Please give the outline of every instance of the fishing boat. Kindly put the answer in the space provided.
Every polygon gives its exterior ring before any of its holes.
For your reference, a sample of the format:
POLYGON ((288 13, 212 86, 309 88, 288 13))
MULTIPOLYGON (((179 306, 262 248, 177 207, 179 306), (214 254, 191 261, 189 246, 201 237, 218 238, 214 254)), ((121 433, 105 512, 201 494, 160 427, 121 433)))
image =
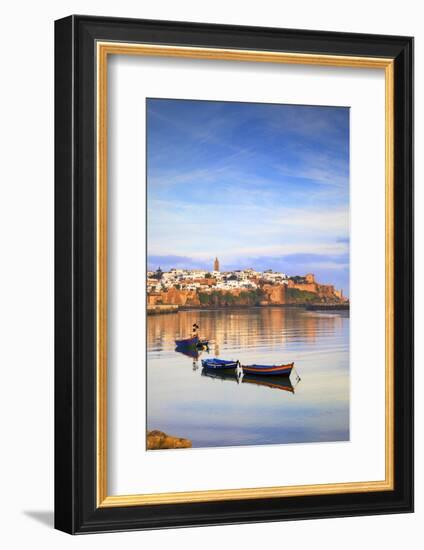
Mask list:
POLYGON ((288 363, 290 364, 270 365, 259 365, 255 364, 249 365, 242 365, 243 373, 264 376, 289 376, 293 368, 294 363, 288 363))
POLYGON ((199 342, 199 337, 196 335, 193 336, 189 338, 176 340, 175 339, 175 343, 177 347, 192 346, 196 346, 199 342))
POLYGON ((217 371, 218 370, 232 370, 237 368, 240 362, 236 361, 232 361, 219 359, 215 358, 209 359, 202 359, 202 365, 204 369, 208 369, 217 371))
POLYGON ((192 349, 200 351, 209 350, 209 341, 205 340, 186 339, 184 340, 175 340, 176 346, 175 351, 184 351, 192 349))
POLYGON ((209 353, 209 349, 208 345, 202 342, 198 342, 197 344, 193 345, 177 345, 174 352, 180 353, 186 356, 197 360, 204 351, 209 353))
POLYGON ((199 349, 203 349, 209 345, 209 341, 205 339, 200 339, 198 334, 199 326, 194 322, 192 332, 193 330, 192 336, 188 338, 175 340, 176 347, 198 347, 199 349))

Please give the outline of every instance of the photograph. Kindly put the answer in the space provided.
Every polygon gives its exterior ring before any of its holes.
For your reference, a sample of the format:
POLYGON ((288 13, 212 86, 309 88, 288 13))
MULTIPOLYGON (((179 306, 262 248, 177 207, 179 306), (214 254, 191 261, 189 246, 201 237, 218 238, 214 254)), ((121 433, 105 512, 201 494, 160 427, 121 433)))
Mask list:
POLYGON ((147 243, 146 272, 147 357, 146 378, 146 450, 185 449, 238 446, 324 443, 350 440, 349 316, 350 312, 350 202, 349 198, 350 106, 278 104, 148 97, 146 101, 146 212, 147 243))

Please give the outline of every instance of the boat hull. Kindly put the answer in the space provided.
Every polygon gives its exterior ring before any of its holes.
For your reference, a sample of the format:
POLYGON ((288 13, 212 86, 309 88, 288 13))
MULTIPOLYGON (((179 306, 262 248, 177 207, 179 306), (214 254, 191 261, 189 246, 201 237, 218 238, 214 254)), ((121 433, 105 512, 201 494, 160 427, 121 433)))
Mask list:
POLYGON ((294 362, 289 364, 281 365, 273 365, 269 366, 265 365, 243 365, 242 368, 244 374, 249 374, 257 376, 288 376, 290 375, 294 365, 294 362))
POLYGON ((229 361, 213 359, 203 359, 202 364, 203 368, 212 371, 234 371, 238 365, 238 361, 229 361))
POLYGON ((179 340, 175 340, 175 343, 177 347, 191 346, 195 346, 199 343, 199 339, 198 336, 195 336, 195 337, 184 339, 179 340))

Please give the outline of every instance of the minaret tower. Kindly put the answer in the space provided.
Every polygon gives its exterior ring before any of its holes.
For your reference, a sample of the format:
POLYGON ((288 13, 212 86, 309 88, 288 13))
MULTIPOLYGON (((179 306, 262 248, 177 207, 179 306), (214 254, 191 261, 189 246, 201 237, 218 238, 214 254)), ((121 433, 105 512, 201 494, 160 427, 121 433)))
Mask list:
POLYGON ((216 256, 214 263, 214 271, 215 271, 219 272, 220 270, 220 266, 218 258, 216 256))

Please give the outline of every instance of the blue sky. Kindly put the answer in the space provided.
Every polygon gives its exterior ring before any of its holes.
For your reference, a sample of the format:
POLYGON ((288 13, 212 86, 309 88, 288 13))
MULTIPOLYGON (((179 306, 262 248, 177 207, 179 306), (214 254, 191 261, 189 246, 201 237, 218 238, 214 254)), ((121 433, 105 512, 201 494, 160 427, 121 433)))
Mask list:
POLYGON ((349 293, 349 108, 179 100, 147 99, 147 186, 148 208, 148 267, 152 269, 178 267, 211 269, 214 257, 219 256, 222 271, 250 267, 259 270, 271 268, 293 275, 314 272, 320 282, 333 284, 349 293))

